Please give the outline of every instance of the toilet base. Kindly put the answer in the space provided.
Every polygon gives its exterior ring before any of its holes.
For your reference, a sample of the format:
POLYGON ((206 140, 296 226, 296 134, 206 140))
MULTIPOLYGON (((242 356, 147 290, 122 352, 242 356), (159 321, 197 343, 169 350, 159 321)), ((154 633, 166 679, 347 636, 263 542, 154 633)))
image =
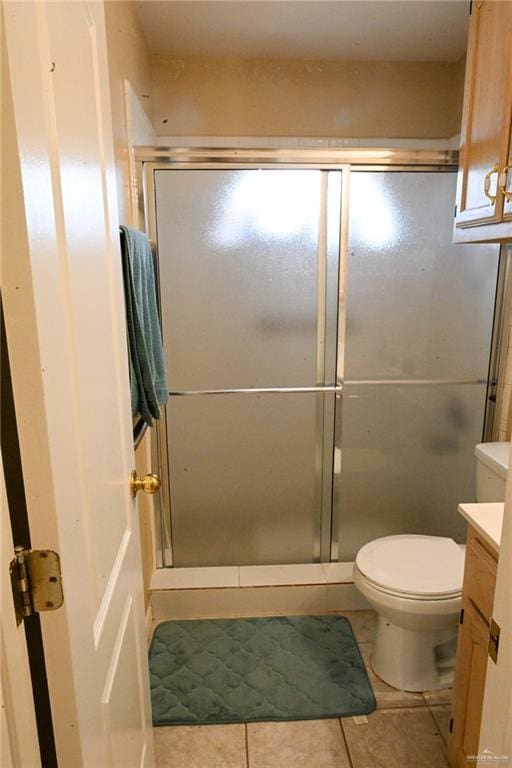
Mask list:
POLYGON ((393 687, 402 690, 416 692, 442 689, 452 685, 454 671, 457 634, 457 628, 431 631, 415 631, 397 626, 381 615, 379 615, 371 663, 372 669, 381 679, 393 687))

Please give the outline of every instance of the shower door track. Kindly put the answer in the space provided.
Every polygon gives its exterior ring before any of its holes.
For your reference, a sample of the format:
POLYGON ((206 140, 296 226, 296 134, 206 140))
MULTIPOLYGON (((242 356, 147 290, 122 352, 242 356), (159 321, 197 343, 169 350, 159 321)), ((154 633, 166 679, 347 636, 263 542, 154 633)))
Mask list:
MULTIPOLYGON (((342 394, 344 385, 329 386, 296 387, 239 388, 192 390, 172 390, 168 393, 170 397, 181 397, 186 396, 239 394, 243 395, 258 394, 289 394, 312 393, 327 393, 342 394)), ((487 384, 487 380, 479 379, 437 378, 439 379, 386 379, 344 380, 345 385, 392 385, 396 386, 451 385, 472 385, 487 384)))
MULTIPOLYGON (((455 172, 458 164, 458 152, 451 150, 407 150, 381 148, 285 149, 265 149, 150 147, 134 147, 134 161, 133 176, 138 210, 134 211, 135 225, 147 233, 152 243, 157 249, 155 170, 177 170, 296 169, 307 169, 323 171, 340 171, 342 175, 342 197, 339 251, 339 279, 336 383, 328 386, 248 388, 200 390, 179 390, 168 393, 173 397, 185 397, 203 395, 261 395, 303 393, 334 394, 334 438, 333 453, 341 451, 341 398, 344 384, 389 384, 416 385, 426 384, 426 380, 391 381, 387 380, 344 381, 345 295, 345 274, 348 249, 349 178, 351 172, 363 171, 430 172, 455 172)), ((166 524, 166 517, 171 521, 166 419, 162 419, 153 434, 152 453, 157 455, 159 473, 162 479, 162 497, 155 505, 155 562, 157 568, 172 566, 172 532, 166 524)), ((320 561, 320 552, 329 554, 331 563, 339 560, 339 511, 335 500, 339 490, 339 468, 333 459, 331 518, 328 530, 325 521, 315 546, 314 562, 320 561)), ((456 383, 451 380, 441 379, 427 382, 440 385, 456 383)), ((460 383, 486 383, 465 381, 460 383)))
POLYGON ((277 387, 255 388, 210 389, 200 390, 183 390, 169 391, 169 396, 180 396, 214 395, 237 394, 247 395, 252 394, 290 394, 313 393, 342 393, 342 385, 337 386, 323 386, 301 387, 277 387))

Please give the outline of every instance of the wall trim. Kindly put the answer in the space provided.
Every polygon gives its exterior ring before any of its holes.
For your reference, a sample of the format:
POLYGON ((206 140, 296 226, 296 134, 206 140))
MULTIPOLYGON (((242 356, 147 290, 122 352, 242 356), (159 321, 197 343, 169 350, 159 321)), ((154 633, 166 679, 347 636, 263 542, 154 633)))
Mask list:
POLYGON ((343 584, 325 584, 290 586, 238 587, 193 589, 155 590, 151 592, 151 603, 154 622, 173 619, 226 618, 286 615, 322 615, 367 609, 371 607, 352 582, 343 584))
POLYGON ((340 562, 338 563, 315 563, 280 565, 234 566, 183 568, 161 568, 154 570, 150 584, 150 590, 184 590, 244 587, 262 587, 338 584, 353 583, 353 562, 340 562))
POLYGON ((416 139, 406 138, 401 139, 393 138, 370 138, 312 137, 291 136, 287 137, 265 136, 217 136, 209 135, 201 136, 171 135, 158 135, 156 142, 159 147, 177 146, 181 147, 242 148, 322 148, 393 148, 423 150, 421 149, 458 150, 460 143, 460 134, 450 138, 430 139, 420 138, 416 139))
POLYGON ((244 566, 187 568, 164 568, 155 570, 151 579, 150 600, 152 611, 152 622, 173 619, 221 618, 278 615, 325 614, 368 609, 369 605, 353 583, 353 562, 340 563, 317 563, 290 565, 244 566))

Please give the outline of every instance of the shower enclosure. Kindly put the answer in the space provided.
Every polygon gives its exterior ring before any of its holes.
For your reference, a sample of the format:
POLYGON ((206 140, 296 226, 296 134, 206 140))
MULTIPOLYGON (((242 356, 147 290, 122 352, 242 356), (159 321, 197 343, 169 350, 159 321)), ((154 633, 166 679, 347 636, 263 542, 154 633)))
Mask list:
POLYGON ((279 564, 352 559, 362 543, 382 535, 413 532, 462 537, 456 504, 474 498, 472 450, 483 432, 498 264, 496 245, 452 245, 452 215, 456 177, 448 155, 438 164, 385 165, 318 163, 286 164, 241 162, 224 157, 216 162, 145 161, 144 170, 147 227, 157 240, 162 326, 171 395, 158 441, 165 484, 160 515, 163 565, 190 566, 279 564))

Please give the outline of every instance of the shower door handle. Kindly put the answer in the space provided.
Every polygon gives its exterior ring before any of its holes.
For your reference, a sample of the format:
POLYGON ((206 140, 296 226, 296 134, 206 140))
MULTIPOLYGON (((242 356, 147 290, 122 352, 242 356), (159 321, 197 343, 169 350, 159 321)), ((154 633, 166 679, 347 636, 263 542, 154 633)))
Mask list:
POLYGON ((193 390, 173 390, 169 391, 169 397, 182 396, 211 395, 234 394, 293 394, 314 393, 312 394, 329 393, 340 394, 342 391, 342 385, 327 385, 325 386, 320 385, 309 387, 281 387, 247 388, 215 389, 193 390))

